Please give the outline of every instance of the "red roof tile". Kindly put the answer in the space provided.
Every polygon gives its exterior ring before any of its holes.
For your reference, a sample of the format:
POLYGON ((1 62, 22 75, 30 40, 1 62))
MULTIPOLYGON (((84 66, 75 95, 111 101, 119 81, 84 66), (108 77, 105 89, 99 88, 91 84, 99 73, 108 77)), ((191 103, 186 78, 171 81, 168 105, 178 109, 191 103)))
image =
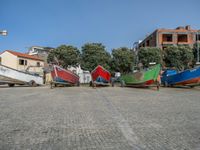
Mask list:
MULTIPOLYGON (((45 61, 44 60, 38 57, 29 55, 27 54, 22 53, 9 50, 5 50, 8 52, 16 56, 29 59, 41 61, 45 61)), ((5 52, 5 51, 4 50, 4 52, 5 52)))

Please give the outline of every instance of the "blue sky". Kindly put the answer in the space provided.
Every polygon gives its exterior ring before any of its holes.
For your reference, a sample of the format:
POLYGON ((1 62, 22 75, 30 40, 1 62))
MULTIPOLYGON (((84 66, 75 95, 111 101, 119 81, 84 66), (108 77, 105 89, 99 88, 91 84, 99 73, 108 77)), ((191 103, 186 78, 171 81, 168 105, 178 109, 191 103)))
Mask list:
POLYGON ((10 49, 18 51, 26 52, 29 47, 34 45, 56 47, 62 44, 66 44, 73 45, 79 48, 84 44, 88 42, 100 42, 104 44, 109 52, 111 49, 125 46, 131 48, 134 42, 144 38, 148 34, 152 32, 157 28, 175 28, 179 26, 191 25, 191 28, 200 29, 200 0, 0 0, 1 4, 0 13, 0 29, 7 29, 9 33, 6 37, 0 35, 0 52, 6 49, 10 49))

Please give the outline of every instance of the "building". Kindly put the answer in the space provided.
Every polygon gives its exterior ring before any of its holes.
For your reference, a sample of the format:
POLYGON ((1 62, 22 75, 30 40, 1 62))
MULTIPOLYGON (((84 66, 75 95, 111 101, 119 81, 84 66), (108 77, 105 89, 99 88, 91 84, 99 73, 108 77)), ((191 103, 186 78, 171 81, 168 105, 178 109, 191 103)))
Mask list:
POLYGON ((39 58, 35 56, 31 56, 27 54, 22 53, 9 50, 3 51, 5 52, 0 53, 0 64, 17 70, 22 71, 28 71, 33 73, 37 73, 41 75, 43 75, 43 71, 44 63, 43 59, 39 58))
POLYGON ((133 46, 133 50, 132 48, 133 52, 136 52, 138 50, 139 46, 139 45, 142 41, 143 40, 138 40, 140 41, 134 42, 133 46))
POLYGON ((183 27, 178 27, 175 29, 158 29, 153 32, 153 33, 148 36, 139 44, 139 48, 144 47, 160 47, 158 48, 164 49, 168 46, 185 45, 192 47, 198 42, 196 41, 200 41, 200 34, 198 34, 198 30, 191 29, 190 25, 183 27))
POLYGON ((82 69, 81 69, 80 65, 77 67, 71 67, 73 66, 69 67, 68 66, 68 70, 69 70, 75 73, 79 76, 79 79, 80 83, 90 83, 91 79, 92 81, 91 75, 89 71, 85 71, 82 69))
POLYGON ((50 53, 50 51, 54 50, 54 48, 48 47, 34 46, 33 46, 29 48, 28 54, 34 56, 36 56, 43 59, 46 63, 47 62, 47 58, 49 53, 50 53))

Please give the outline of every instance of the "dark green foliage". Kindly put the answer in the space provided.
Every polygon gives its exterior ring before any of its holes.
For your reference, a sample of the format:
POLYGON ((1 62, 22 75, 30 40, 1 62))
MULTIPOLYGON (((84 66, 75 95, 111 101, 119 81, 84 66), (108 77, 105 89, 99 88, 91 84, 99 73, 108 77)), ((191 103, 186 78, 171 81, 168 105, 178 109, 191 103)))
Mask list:
POLYGON ((178 69, 179 70, 183 70, 189 68, 189 65, 191 65, 194 58, 193 51, 190 47, 186 46, 169 46, 171 47, 167 47, 164 51, 164 60, 166 64, 166 67, 174 67, 178 69))
POLYGON ((162 54, 161 49, 153 47, 144 47, 140 49, 139 50, 138 54, 139 60, 139 62, 143 64, 144 67, 149 67, 149 63, 154 62, 158 64, 161 64, 162 60, 162 54))
POLYGON ((132 51, 129 48, 123 47, 115 49, 113 49, 112 52, 113 59, 112 57, 112 62, 111 67, 112 65, 112 70, 117 71, 122 73, 131 72, 132 68, 133 68, 134 60, 134 55, 132 51))
POLYGON ((55 63, 60 65, 64 67, 65 68, 67 68, 69 66, 75 66, 79 64, 80 62, 80 53, 78 49, 78 48, 68 45, 62 45, 58 47, 55 50, 51 51, 49 55, 48 56, 48 62, 51 63, 55 63))
POLYGON ((110 68, 110 64, 111 58, 110 54, 106 51, 105 46, 100 43, 88 43, 83 46, 82 47, 82 59, 81 64, 82 68, 84 68, 86 70, 92 71, 96 66, 100 65, 109 70, 110 68))
POLYGON ((197 62, 197 52, 199 51, 199 60, 200 60, 200 43, 196 43, 196 44, 194 44, 193 53, 194 54, 194 63, 196 63, 197 62), (198 45, 197 45, 198 44, 198 45))

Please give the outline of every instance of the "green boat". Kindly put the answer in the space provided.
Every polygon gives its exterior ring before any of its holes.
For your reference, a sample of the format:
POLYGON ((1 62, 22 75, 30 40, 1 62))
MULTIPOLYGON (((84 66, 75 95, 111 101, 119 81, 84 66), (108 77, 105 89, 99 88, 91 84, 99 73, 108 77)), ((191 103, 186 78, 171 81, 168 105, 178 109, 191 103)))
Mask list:
POLYGON ((121 76, 121 85, 124 86, 142 87, 146 87, 154 85, 158 86, 158 84, 157 79, 161 69, 161 65, 160 64, 156 64, 158 65, 155 65, 149 68, 149 70, 145 71, 141 71, 133 73, 127 74, 121 76))

